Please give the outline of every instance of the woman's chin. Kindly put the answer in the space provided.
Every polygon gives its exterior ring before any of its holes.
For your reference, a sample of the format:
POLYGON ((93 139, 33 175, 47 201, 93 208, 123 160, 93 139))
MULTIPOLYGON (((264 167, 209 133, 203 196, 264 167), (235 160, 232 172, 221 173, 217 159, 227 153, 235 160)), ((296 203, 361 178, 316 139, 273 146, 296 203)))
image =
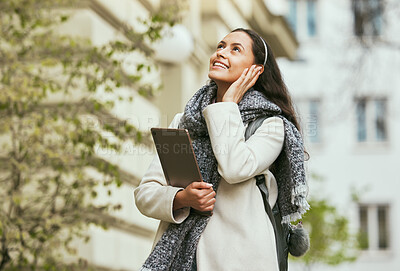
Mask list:
POLYGON ((212 71, 209 71, 208 75, 209 79, 214 80, 219 76, 216 76, 214 71, 210 70, 212 71))
POLYGON ((218 77, 210 76, 208 76, 210 80, 214 81, 217 85, 221 83, 223 83, 223 81, 219 80, 218 77))
POLYGON ((229 79, 228 81, 227 78, 224 77, 219 75, 220 74, 216 74, 214 71, 210 71, 208 74, 209 79, 210 79, 216 82, 217 83, 221 82, 222 83, 228 83, 229 79))

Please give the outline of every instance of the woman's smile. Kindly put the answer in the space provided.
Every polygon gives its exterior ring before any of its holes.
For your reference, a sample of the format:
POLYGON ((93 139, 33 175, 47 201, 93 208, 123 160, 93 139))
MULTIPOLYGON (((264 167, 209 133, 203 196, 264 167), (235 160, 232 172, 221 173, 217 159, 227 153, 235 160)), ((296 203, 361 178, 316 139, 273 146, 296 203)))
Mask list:
POLYGON ((223 62, 218 60, 216 60, 215 62, 214 60, 213 66, 210 68, 215 69, 229 69, 229 66, 223 62))

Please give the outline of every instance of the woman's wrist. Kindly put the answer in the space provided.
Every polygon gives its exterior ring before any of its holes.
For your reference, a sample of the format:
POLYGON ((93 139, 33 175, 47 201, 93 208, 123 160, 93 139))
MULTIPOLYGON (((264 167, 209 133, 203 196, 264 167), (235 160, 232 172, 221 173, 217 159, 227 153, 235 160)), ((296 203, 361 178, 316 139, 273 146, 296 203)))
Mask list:
POLYGON ((232 94, 225 93, 222 98, 221 101, 224 102, 231 102, 238 103, 240 101, 240 97, 236 95, 232 94))
POLYGON ((236 103, 238 102, 234 99, 229 97, 225 98, 225 96, 222 100, 222 102, 232 102, 236 103))
POLYGON ((188 207, 187 202, 186 204, 185 190, 181 190, 176 193, 173 204, 173 210, 182 209, 180 208, 188 207))

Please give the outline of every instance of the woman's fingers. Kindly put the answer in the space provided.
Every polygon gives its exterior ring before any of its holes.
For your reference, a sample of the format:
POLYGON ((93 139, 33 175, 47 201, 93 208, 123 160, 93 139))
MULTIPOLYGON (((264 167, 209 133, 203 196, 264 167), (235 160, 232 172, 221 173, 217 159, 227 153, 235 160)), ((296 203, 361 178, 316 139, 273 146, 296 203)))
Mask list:
POLYGON ((239 78, 235 83, 237 87, 239 92, 238 94, 242 96, 249 89, 254 85, 258 78, 262 67, 256 65, 252 65, 250 68, 246 68, 243 72, 241 76, 239 78))
POLYGON ((203 211, 212 211, 214 207, 215 201, 216 203, 216 198, 214 197, 210 197, 212 198, 202 198, 198 203, 198 207, 196 209, 203 211))
POLYGON ((241 81, 241 86, 245 86, 252 74, 254 70, 255 66, 253 64, 250 68, 246 68, 242 74, 243 77, 241 81))
POLYGON ((204 203, 199 206, 201 211, 211 211, 215 208, 214 207, 216 200, 217 199, 213 198, 208 201, 204 203))
POLYGON ((246 77, 249 71, 249 68, 245 68, 247 69, 244 69, 241 75, 233 84, 236 84, 237 86, 241 86, 246 79, 246 77))
POLYGON ((262 67, 257 65, 253 65, 249 68, 244 69, 241 75, 228 89, 225 93, 223 98, 222 101, 233 102, 239 103, 243 96, 247 91, 249 89, 255 84, 260 74, 262 67))
POLYGON ((207 201, 215 197, 216 194, 214 190, 210 190, 212 191, 206 191, 210 193, 208 193, 203 196, 203 199, 207 200, 207 201))
POLYGON ((198 210, 203 211, 212 211, 214 207, 214 204, 216 200, 215 197, 216 193, 213 189, 212 185, 205 182, 193 182, 184 190, 187 190, 189 195, 189 206, 198 210))
POLYGON ((249 87, 247 88, 251 88, 257 81, 261 73, 261 67, 256 69, 255 69, 254 73, 247 86, 249 87))
POLYGON ((193 182, 190 184, 191 188, 196 189, 207 189, 212 187, 212 184, 208 183, 203 181, 204 182, 193 182))
POLYGON ((244 89, 244 91, 246 91, 254 85, 258 78, 262 67, 260 66, 254 65, 253 64, 246 75, 245 79, 244 79, 242 84, 244 89))
POLYGON ((216 203, 216 199, 215 197, 216 193, 213 191, 211 191, 211 192, 207 194, 200 199, 198 203, 199 204, 198 206, 199 210, 204 211, 212 211, 214 207, 215 201, 216 203))
POLYGON ((196 191, 197 197, 198 200, 203 202, 207 201, 212 198, 215 197, 216 194, 215 191, 211 188, 207 189, 203 189, 199 190, 196 191))

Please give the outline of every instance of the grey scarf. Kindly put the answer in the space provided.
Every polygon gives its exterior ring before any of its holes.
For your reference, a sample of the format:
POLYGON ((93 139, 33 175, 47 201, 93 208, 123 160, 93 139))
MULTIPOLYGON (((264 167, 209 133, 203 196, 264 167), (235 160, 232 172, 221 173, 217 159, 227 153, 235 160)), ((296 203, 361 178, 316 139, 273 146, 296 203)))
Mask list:
MULTIPOLYGON (((275 162, 276 168, 275 175, 278 185, 278 203, 282 217, 282 222, 290 222, 298 219, 308 210, 309 206, 306 200, 307 190, 304 167, 304 152, 302 138, 299 132, 293 124, 281 115, 281 109, 269 100, 260 92, 250 88, 238 104, 243 123, 247 123, 262 115, 275 116, 279 117, 284 121, 285 133, 285 138, 282 151, 275 162)), ((210 218, 192 212, 182 224, 170 224, 168 228, 163 235, 144 264, 141 270, 145 271, 152 270, 190 270, 194 259, 198 241, 210 218)), ((188 130, 192 139, 194 152, 204 181, 213 184, 213 188, 217 193, 220 177, 217 168, 217 161, 213 153, 205 120, 202 114, 203 110, 210 104, 216 96, 217 86, 213 82, 197 91, 187 104, 178 128, 183 128, 188 130)))

